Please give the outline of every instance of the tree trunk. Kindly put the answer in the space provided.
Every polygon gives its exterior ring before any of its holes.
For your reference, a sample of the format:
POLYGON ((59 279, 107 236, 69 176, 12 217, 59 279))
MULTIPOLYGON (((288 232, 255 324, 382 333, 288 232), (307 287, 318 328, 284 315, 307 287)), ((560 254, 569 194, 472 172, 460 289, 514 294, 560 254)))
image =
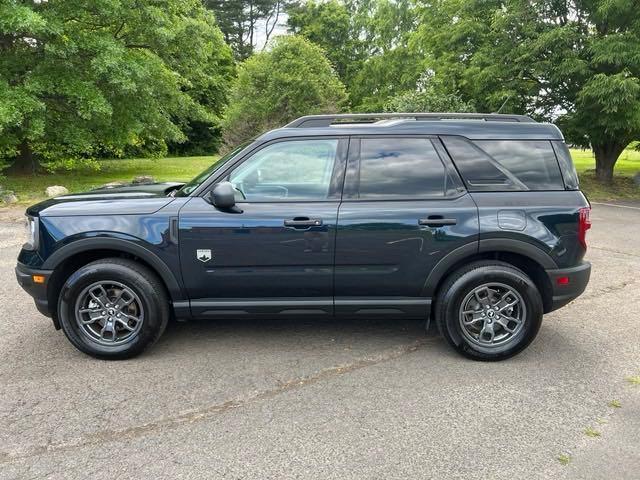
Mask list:
POLYGON ((34 174, 39 168, 39 163, 27 141, 23 140, 19 147, 19 153, 12 165, 5 170, 5 173, 14 174, 34 174))
POLYGON ((595 155, 596 165, 596 179, 601 182, 610 184, 613 180, 613 172, 616 161, 625 148, 625 145, 614 143, 605 143, 597 145, 593 145, 593 150, 595 155))

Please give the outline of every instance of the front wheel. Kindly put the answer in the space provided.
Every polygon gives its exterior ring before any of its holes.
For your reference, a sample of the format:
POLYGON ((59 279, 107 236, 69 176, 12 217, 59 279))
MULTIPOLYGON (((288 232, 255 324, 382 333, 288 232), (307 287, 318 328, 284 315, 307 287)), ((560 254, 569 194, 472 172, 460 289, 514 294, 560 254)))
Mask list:
POLYGON ((519 269, 506 263, 495 261, 479 261, 455 272, 445 281, 436 302, 435 315, 439 330, 447 340, 458 352, 472 359, 489 361, 506 359, 522 351, 533 341, 540 328, 543 312, 542 299, 535 285, 527 275, 519 269))
POLYGON ((166 327, 169 317, 169 306, 164 286, 155 274, 143 265, 128 259, 111 258, 95 261, 80 268, 69 277, 62 288, 59 300, 58 309, 61 326, 65 334, 74 346, 85 353, 97 358, 108 359, 123 359, 135 356, 157 341, 166 327))

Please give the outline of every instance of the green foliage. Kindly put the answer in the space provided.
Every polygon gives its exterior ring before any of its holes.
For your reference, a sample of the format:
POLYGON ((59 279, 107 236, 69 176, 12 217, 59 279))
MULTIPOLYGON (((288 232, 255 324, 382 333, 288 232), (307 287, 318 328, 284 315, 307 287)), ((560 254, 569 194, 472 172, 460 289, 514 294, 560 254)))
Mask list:
POLYGON ((361 67, 366 55, 364 42, 359 36, 351 11, 344 3, 337 0, 331 0, 324 2, 311 0, 301 3, 291 4, 287 10, 287 23, 289 31, 295 34, 303 36, 317 45, 321 46, 340 77, 345 82, 353 77, 361 67))
POLYGON ((212 14, 205 9, 199 0, 73 0, 24 3, 13 0, 0 0, 0 153, 18 160, 14 166, 32 169, 35 160, 49 161, 72 158, 91 158, 98 154, 110 153, 117 155, 138 146, 166 152, 166 142, 184 142, 187 138, 183 131, 190 123, 196 121, 214 125, 226 101, 227 85, 233 73, 232 57, 212 14))
POLYGON ((419 82, 417 90, 405 92, 390 99, 385 106, 385 111, 392 112, 473 112, 475 110, 472 104, 463 100, 458 94, 447 92, 442 86, 437 84, 431 73, 423 77, 419 82))
POLYGON ((586 427, 584 431, 585 435, 592 438, 596 438, 601 436, 601 432, 600 432, 592 427, 586 427))
POLYGON ((100 171, 100 163, 94 159, 73 159, 68 158, 64 159, 59 159, 48 162, 44 165, 44 170, 49 173, 60 173, 77 171, 88 172, 96 172, 100 171))
POLYGON ((237 79, 232 89, 229 108, 225 115, 224 125, 225 129, 224 138, 227 147, 233 146, 266 130, 280 126, 301 115, 319 113, 333 113, 341 110, 347 99, 345 89, 320 47, 301 37, 295 36, 283 36, 275 39, 271 49, 253 56, 240 66, 237 79))
POLYGON ((523 0, 469 2, 462 0, 437 0, 419 9, 421 25, 410 41, 411 47, 422 54, 426 66, 433 68, 438 76, 466 100, 473 101, 480 111, 495 111, 504 104, 503 111, 531 114, 541 119, 555 119, 572 143, 592 146, 596 155, 596 175, 600 180, 611 181, 613 170, 617 157, 631 141, 640 138, 640 19, 637 2, 601 0, 586 2, 558 2, 554 0, 529 1, 523 0))
POLYGON ((571 461, 571 456, 566 454, 560 454, 557 458, 561 465, 565 466, 569 464, 571 461))
POLYGON ((416 82, 422 70, 418 55, 408 49, 409 35, 417 24, 414 8, 411 0, 374 0, 348 1, 332 0, 325 2, 312 0, 307 2, 299 2, 288 8, 288 27, 291 32, 304 36, 324 49, 347 88, 353 109, 357 111, 381 111, 389 98, 416 87, 416 82))

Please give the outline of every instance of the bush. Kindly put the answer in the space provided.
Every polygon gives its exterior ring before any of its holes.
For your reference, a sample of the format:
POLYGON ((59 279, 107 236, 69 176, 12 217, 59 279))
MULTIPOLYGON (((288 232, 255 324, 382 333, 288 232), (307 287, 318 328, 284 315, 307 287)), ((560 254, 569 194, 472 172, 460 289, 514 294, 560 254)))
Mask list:
POLYGON ((474 112, 475 108, 472 104, 463 100, 457 93, 449 91, 443 84, 436 79, 433 73, 428 71, 424 73, 418 82, 416 90, 404 92, 390 99, 385 105, 385 111, 390 112, 408 112, 412 113, 423 112, 474 112))
POLYGON ((223 125, 224 129, 223 138, 225 147, 230 148, 266 130, 281 126, 302 115, 324 113, 334 113, 342 110, 347 100, 345 88, 321 48, 298 36, 277 37, 270 50, 253 55, 241 66, 230 96, 230 107, 226 112, 223 125))

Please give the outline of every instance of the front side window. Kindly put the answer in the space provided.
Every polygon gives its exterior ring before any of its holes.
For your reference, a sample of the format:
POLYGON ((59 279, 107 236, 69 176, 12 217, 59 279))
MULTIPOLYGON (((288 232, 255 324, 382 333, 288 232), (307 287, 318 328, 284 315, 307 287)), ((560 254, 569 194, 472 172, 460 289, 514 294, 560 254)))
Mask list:
POLYGON ((238 192, 238 201, 284 201, 289 200, 312 201, 328 199, 339 139, 314 139, 285 141, 269 145, 258 151, 231 172, 228 178, 238 192))
POLYGON ((429 138, 398 138, 361 139, 360 164, 359 198, 364 199, 403 198, 415 198, 439 196, 445 196, 446 180, 445 168, 429 138))

